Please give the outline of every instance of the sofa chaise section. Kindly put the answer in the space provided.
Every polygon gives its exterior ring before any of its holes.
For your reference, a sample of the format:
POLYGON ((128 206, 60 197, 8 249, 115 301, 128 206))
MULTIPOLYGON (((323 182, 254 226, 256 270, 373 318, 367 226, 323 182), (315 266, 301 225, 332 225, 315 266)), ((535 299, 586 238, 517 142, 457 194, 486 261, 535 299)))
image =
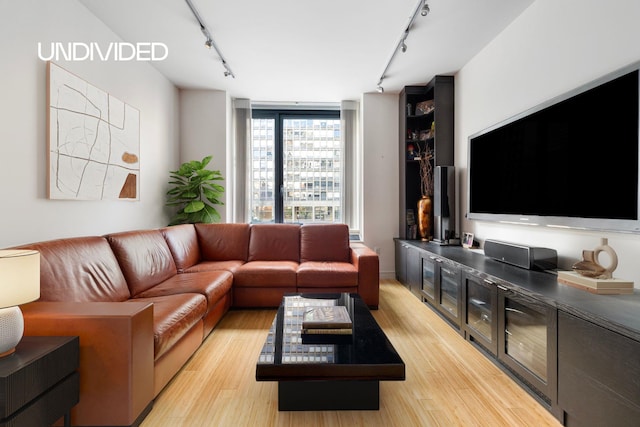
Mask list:
POLYGON ((194 274, 178 275, 173 256, 161 231, 157 230, 139 230, 110 234, 106 237, 118 261, 131 293, 132 299, 152 302, 154 306, 154 352, 155 370, 154 391, 157 395, 197 349, 229 307, 232 277, 228 271, 211 271, 194 274), (218 304, 225 309, 220 310, 218 304))

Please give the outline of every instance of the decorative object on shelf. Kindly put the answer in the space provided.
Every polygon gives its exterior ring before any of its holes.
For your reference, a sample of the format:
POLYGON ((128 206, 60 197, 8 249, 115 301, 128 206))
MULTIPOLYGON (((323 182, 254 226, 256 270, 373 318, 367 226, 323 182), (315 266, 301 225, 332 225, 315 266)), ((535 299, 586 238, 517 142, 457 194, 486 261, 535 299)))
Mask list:
POLYGON ((434 100, 425 100, 427 101, 423 101, 416 104, 416 115, 424 115, 429 113, 433 111, 434 109, 434 100))
POLYGON ((608 239, 602 238, 599 246, 592 250, 583 250, 582 254, 583 259, 572 266, 573 271, 558 271, 558 282, 596 294, 633 294, 634 282, 621 279, 613 278, 612 273, 617 268, 618 260, 616 252, 608 244, 608 239), (602 252, 607 253, 610 259, 610 264, 606 266, 601 265, 598 258, 602 252))
POLYGON ((411 116, 412 114, 412 107, 410 103, 407 103, 406 108, 407 109, 406 112, 407 116, 411 116))
POLYGON ((178 206, 179 210, 173 217, 169 225, 192 223, 213 223, 220 221, 220 215, 214 206, 225 204, 219 199, 225 188, 215 182, 224 179, 219 170, 211 170, 205 169, 213 157, 208 155, 201 161, 192 161, 183 163, 178 170, 170 172, 170 183, 171 187, 167 192, 166 206, 178 206))
POLYGON ((21 341, 24 330, 24 320, 19 305, 36 300, 40 297, 40 252, 33 250, 0 250, 0 358, 14 353, 16 345, 21 341))
POLYGON ((418 203, 418 230, 422 241, 429 241, 432 237, 433 198, 434 186, 433 167, 432 163, 433 159, 433 151, 427 146, 424 151, 420 153, 419 160, 420 177, 421 181, 420 186, 422 196, 418 203))
POLYGON ((433 134, 431 130, 422 130, 421 132, 420 130, 419 139, 421 141, 426 141, 429 139, 433 138, 433 134))
POLYGON ((474 235, 475 234, 466 232, 463 234, 462 245, 463 247, 469 249, 473 247, 474 239, 474 235))
POLYGON ((582 250, 582 260, 572 265, 572 269, 581 276, 595 278, 600 277, 604 273, 605 269, 595 261, 594 254, 594 250, 582 250))
POLYGON ((583 250, 582 254, 583 260, 576 263, 572 266, 573 270, 583 276, 600 279, 611 279, 613 271, 617 268, 618 262, 617 254, 608 244, 608 238, 602 238, 600 245, 593 250, 583 250), (600 253, 604 252, 608 254, 610 258, 610 265, 606 267, 600 264, 599 260, 598 260, 600 253))
POLYGON ((407 160, 415 160, 419 157, 419 153, 416 150, 414 145, 410 143, 407 146, 407 160))

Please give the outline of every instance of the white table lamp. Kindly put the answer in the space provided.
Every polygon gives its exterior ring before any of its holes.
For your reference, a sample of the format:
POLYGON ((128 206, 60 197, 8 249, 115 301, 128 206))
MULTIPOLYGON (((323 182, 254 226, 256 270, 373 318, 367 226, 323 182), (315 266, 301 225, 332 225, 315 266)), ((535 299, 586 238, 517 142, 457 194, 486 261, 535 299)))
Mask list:
POLYGON ((19 305, 27 303, 38 299, 40 295, 40 255, 38 251, 32 250, 0 250, 0 358, 12 354, 22 337, 24 329, 24 320, 19 305))

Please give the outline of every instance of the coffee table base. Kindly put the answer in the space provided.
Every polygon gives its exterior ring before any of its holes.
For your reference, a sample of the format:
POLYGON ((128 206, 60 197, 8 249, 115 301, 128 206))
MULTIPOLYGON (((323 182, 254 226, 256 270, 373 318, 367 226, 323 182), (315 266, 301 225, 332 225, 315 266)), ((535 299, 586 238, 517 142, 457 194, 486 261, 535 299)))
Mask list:
POLYGON ((278 410, 283 411, 310 411, 333 410, 379 410, 379 381, 375 380, 365 381, 351 381, 332 380, 328 381, 279 381, 278 386, 278 410))

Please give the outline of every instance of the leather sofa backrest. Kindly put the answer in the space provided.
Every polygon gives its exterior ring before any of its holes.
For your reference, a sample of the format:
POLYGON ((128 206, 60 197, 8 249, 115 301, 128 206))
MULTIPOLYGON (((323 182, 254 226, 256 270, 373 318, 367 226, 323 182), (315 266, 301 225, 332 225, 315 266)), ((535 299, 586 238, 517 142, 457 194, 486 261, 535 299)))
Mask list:
POLYGON ((137 230, 110 234, 106 237, 118 261, 132 295, 135 296, 169 278, 177 274, 177 269, 170 250, 160 230, 137 230))
POLYGON ((303 224, 300 229, 300 262, 312 261, 339 262, 350 262, 349 229, 346 224, 303 224))
POLYGON ((161 229, 162 234, 165 239, 173 257, 178 272, 180 273, 196 264, 200 261, 200 251, 196 231, 193 224, 183 224, 165 227, 161 229))
POLYGON ((39 301, 60 302, 121 302, 130 298, 130 292, 117 260, 108 242, 104 237, 94 236, 67 238, 36 243, 20 246, 23 249, 32 249, 40 252, 40 296, 39 301))
POLYGON ((247 260, 247 256, 249 243, 250 228, 250 224, 237 223, 203 224, 199 222, 195 227, 201 252, 201 258, 205 261, 247 260))
POLYGON ((296 224, 253 224, 250 229, 248 261, 292 261, 299 262, 300 258, 300 226, 296 224))

